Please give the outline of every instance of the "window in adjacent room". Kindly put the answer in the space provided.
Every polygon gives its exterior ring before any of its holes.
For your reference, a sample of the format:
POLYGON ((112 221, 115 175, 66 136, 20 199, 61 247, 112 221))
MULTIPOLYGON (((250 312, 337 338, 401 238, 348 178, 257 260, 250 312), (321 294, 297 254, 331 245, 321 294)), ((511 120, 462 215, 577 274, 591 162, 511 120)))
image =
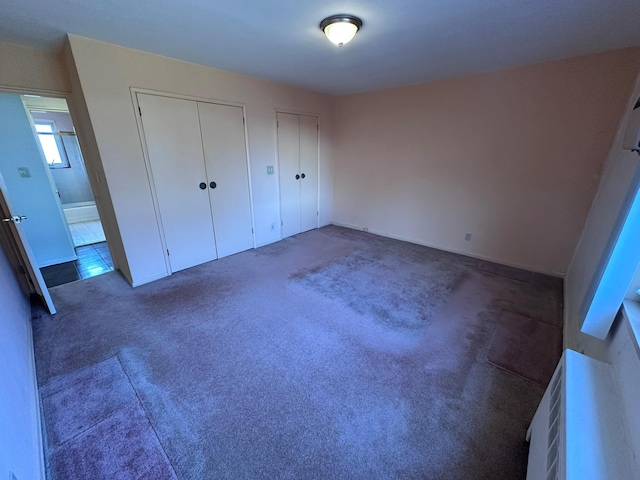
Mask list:
POLYGON ((55 122, 46 120, 38 120, 34 122, 36 131, 45 156, 46 161, 50 168, 66 168, 70 167, 69 162, 64 145, 61 138, 60 133, 56 127, 55 122))

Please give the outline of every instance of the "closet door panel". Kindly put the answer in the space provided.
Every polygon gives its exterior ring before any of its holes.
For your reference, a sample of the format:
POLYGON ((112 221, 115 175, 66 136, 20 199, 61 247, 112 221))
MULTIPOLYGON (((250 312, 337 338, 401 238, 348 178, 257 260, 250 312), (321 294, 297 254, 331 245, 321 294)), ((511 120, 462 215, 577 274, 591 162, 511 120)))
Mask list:
POLYGON ((208 188, 203 190, 199 186, 201 182, 206 182, 206 178, 197 105, 192 101, 138 93, 137 97, 142 114, 142 123, 151 169, 152 179, 155 189, 164 236, 169 253, 169 262, 173 272, 194 266, 217 258, 208 195, 208 188))
POLYGON ((305 176, 301 179, 300 218, 300 231, 307 231, 318 227, 318 117, 305 115, 299 115, 299 122, 300 146, 300 173, 305 176))
POLYGON ((208 188, 215 232, 218 257, 223 257, 253 248, 253 239, 251 209, 245 137, 242 108, 216 104, 198 103, 203 145, 208 181, 208 188), (211 182, 215 182, 215 188, 211 188, 211 182))
POLYGON ((280 184, 280 196, 282 227, 282 236, 286 237, 300 233, 300 195, 301 181, 295 177, 300 175, 299 167, 300 149, 299 126, 299 115, 281 113, 277 113, 278 129, 277 127, 279 172, 280 184))

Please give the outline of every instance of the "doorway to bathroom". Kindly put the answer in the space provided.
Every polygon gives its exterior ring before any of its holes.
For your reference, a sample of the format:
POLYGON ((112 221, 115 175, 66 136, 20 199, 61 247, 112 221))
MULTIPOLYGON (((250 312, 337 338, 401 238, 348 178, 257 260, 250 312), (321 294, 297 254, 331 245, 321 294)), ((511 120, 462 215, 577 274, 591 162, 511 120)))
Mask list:
POLYGON ((0 127, 2 142, 0 153, 0 172, 5 180, 14 205, 28 219, 23 223, 25 233, 34 253, 36 261, 47 286, 51 287, 112 271, 114 267, 69 109, 65 99, 34 95, 2 93, 0 97, 0 108, 4 113, 0 127))
POLYGON ((105 236, 100 219, 70 113, 64 99, 29 96, 23 95, 23 101, 31 117, 54 183, 55 192, 60 200, 66 222, 69 227, 75 248, 105 242, 105 236))

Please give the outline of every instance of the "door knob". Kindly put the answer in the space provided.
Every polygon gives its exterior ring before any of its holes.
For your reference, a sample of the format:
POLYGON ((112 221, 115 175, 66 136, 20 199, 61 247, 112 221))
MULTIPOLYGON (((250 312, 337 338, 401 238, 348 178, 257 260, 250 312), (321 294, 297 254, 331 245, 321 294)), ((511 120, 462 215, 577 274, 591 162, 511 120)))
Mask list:
POLYGON ((296 180, 300 179, 300 175, 296 174, 295 179, 296 177, 296 180))
POLYGON ((216 182, 212 181, 211 181, 209 185, 211 189, 215 189, 217 186, 216 182))
POLYGON ((10 218, 6 218, 2 219, 2 222, 6 222, 21 223, 22 221, 27 219, 27 217, 25 216, 14 216, 10 218))
POLYGON ((306 177, 304 173, 302 173, 301 176, 302 180, 303 179, 306 177))
POLYGON ((206 184, 205 182, 201 182, 199 185, 199 188, 203 190, 206 189, 206 184))

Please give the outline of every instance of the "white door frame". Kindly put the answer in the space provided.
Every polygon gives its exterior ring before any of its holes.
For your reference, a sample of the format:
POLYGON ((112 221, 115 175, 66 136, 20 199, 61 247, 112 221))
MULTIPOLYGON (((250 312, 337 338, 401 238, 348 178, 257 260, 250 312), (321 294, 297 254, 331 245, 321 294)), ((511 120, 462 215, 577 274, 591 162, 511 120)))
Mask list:
MULTIPOLYGON (((57 186, 55 183, 51 169, 47 163, 41 144, 35 132, 35 123, 27 107, 23 102, 24 109, 34 134, 35 142, 40 154, 43 163, 45 167, 45 171, 50 185, 53 192, 60 216, 63 219, 66 230, 68 240, 74 249, 75 252, 75 246, 71 232, 67 222, 58 192, 57 186)), ((73 261, 78 259, 77 254, 72 257, 64 261, 73 261)), ((69 109, 67 112, 71 118, 72 123, 74 122, 69 109)), ((83 165, 85 164, 84 158, 81 156, 83 165)), ((92 190, 92 195, 96 200, 92 190)), ((56 110, 48 110, 52 112, 56 110)), ((85 173, 86 171, 86 164, 85 166, 85 173)), ((75 129, 75 124, 73 124, 73 125, 75 129)))

